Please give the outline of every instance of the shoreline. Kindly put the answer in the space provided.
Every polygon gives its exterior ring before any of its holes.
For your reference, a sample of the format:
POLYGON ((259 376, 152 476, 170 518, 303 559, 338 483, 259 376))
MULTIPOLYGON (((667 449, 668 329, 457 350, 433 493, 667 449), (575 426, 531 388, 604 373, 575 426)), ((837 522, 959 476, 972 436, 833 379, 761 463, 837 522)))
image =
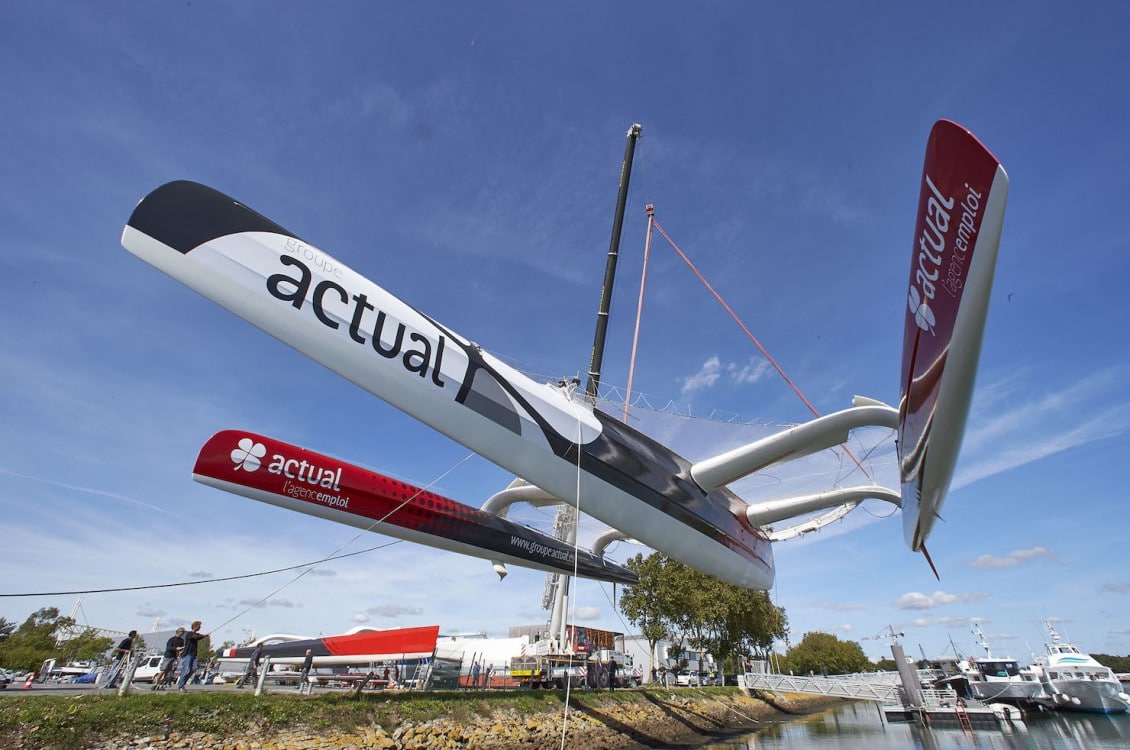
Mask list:
POLYGON ((101 750, 313 750, 323 748, 352 748, 356 750, 413 750, 427 748, 490 750, 534 750, 561 747, 563 731, 566 746, 598 750, 636 750, 659 747, 696 747, 725 737, 749 733, 843 703, 842 699, 775 693, 762 698, 745 696, 736 687, 668 690, 643 689, 571 694, 566 712, 565 694, 554 691, 482 693, 370 693, 357 696, 330 692, 310 697, 275 693, 262 696, 209 693, 132 695, 127 698, 101 695, 0 698, 0 744, 22 750, 76 749, 101 750))

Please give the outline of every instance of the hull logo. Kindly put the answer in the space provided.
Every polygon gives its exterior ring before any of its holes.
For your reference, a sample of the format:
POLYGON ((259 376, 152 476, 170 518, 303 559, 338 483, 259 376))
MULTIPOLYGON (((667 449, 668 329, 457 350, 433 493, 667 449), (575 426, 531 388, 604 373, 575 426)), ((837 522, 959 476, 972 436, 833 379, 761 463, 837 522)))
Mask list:
POLYGON ((931 193, 927 200, 923 228, 918 244, 919 251, 917 256, 908 297, 908 307, 919 329, 933 334, 936 322, 931 303, 935 297, 939 271, 946 248, 946 237, 950 224, 950 213, 954 204, 954 198, 943 196, 928 174, 923 178, 931 193))
POLYGON ((349 339, 360 345, 368 344, 375 353, 387 359, 398 361, 405 370, 427 380, 437 388, 445 388, 445 383, 441 378, 443 357, 446 339, 442 334, 434 342, 422 333, 409 330, 405 323, 398 321, 385 311, 377 308, 364 293, 351 294, 341 285, 329 279, 316 280, 313 271, 302 261, 290 255, 279 255, 281 265, 292 267, 296 275, 276 273, 266 278, 266 289, 271 296, 301 310, 308 301, 314 316, 320 324, 332 330, 341 330, 346 320, 349 339))
POLYGON ((248 472, 253 472, 259 469, 261 464, 260 459, 266 455, 266 449, 264 445, 245 437, 240 440, 236 449, 231 452, 231 459, 235 465, 235 471, 242 469, 248 472))
MULTIPOLYGON (((338 493, 342 493, 341 481, 343 469, 339 466, 335 469, 319 467, 309 461, 290 458, 276 452, 270 458, 265 468, 268 473, 284 478, 281 494, 334 507, 348 509, 349 498, 338 493)), ((239 440, 236 447, 229 455, 236 471, 256 472, 263 464, 268 451, 265 445, 245 436, 239 440)))

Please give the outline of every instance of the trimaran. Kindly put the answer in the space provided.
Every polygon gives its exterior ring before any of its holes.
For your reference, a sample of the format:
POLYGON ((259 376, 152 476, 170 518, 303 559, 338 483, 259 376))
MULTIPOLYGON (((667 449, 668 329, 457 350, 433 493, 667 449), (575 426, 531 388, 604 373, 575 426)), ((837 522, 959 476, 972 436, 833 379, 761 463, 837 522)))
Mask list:
POLYGON ((504 519, 511 502, 566 503, 610 526, 615 536, 633 539, 733 585, 768 590, 774 579, 772 523, 873 497, 901 507, 906 541, 912 550, 922 550, 943 504, 961 444, 977 368, 1009 183, 1000 162, 966 129, 945 119, 934 124, 927 143, 906 297, 901 385, 897 406, 858 396, 852 406, 704 460, 693 462, 595 406, 593 376, 585 390, 532 380, 445 324, 421 312, 308 241, 217 190, 189 181, 168 182, 136 205, 121 240, 126 250, 345 378, 521 478, 478 509, 406 485, 337 459, 243 430, 221 430, 201 449, 193 477, 218 488, 301 512, 489 560, 613 581, 632 582, 635 574, 603 558, 602 549, 578 552, 545 534, 504 519), (757 503, 747 503, 728 486, 752 473, 846 442, 849 431, 866 425, 896 429, 901 488, 861 486, 757 503))

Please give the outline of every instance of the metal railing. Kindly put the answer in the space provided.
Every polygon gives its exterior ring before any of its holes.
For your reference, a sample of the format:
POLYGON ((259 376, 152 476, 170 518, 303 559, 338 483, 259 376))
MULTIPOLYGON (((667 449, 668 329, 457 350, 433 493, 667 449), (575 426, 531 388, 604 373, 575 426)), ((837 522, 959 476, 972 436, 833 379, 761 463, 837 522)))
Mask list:
POLYGON ((898 673, 865 673, 853 675, 839 675, 833 677, 746 673, 744 679, 746 687, 753 689, 812 694, 889 703, 898 701, 898 673))

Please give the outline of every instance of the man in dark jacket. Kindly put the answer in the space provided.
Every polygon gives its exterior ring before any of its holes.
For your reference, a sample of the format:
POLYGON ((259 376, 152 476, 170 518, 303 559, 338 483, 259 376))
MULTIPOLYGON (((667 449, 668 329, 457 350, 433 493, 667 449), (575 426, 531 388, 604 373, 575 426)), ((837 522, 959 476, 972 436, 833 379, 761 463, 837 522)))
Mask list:
POLYGON ((193 676, 197 667, 198 645, 200 641, 208 638, 209 634, 202 634, 198 632, 203 624, 199 621, 194 621, 189 632, 184 633, 184 645, 181 652, 181 673, 177 683, 177 689, 182 692, 187 692, 185 685, 193 676))
POLYGON ((178 656, 185 643, 184 635, 185 629, 181 627, 176 629, 175 634, 167 640, 158 672, 155 676, 151 690, 163 690, 167 685, 175 670, 178 656))
POLYGON ((105 688, 113 688, 115 685, 127 658, 133 655, 133 640, 139 636, 136 630, 131 630, 125 638, 121 640, 111 653, 111 663, 110 668, 107 674, 107 681, 100 687, 105 688))
POLYGON ((242 689, 245 684, 249 681, 257 681, 258 677, 258 668, 261 661, 263 650, 263 643, 257 643, 249 658, 248 663, 242 676, 236 685, 237 689, 242 689))
MULTIPOLYGON (((298 688, 299 692, 306 693, 311 692, 311 685, 309 681, 309 675, 313 665, 313 655, 311 649, 306 649, 304 659, 301 666, 300 675, 300 682, 298 688)), ((385 673, 387 681, 387 675, 388 671, 386 667, 385 673)))

